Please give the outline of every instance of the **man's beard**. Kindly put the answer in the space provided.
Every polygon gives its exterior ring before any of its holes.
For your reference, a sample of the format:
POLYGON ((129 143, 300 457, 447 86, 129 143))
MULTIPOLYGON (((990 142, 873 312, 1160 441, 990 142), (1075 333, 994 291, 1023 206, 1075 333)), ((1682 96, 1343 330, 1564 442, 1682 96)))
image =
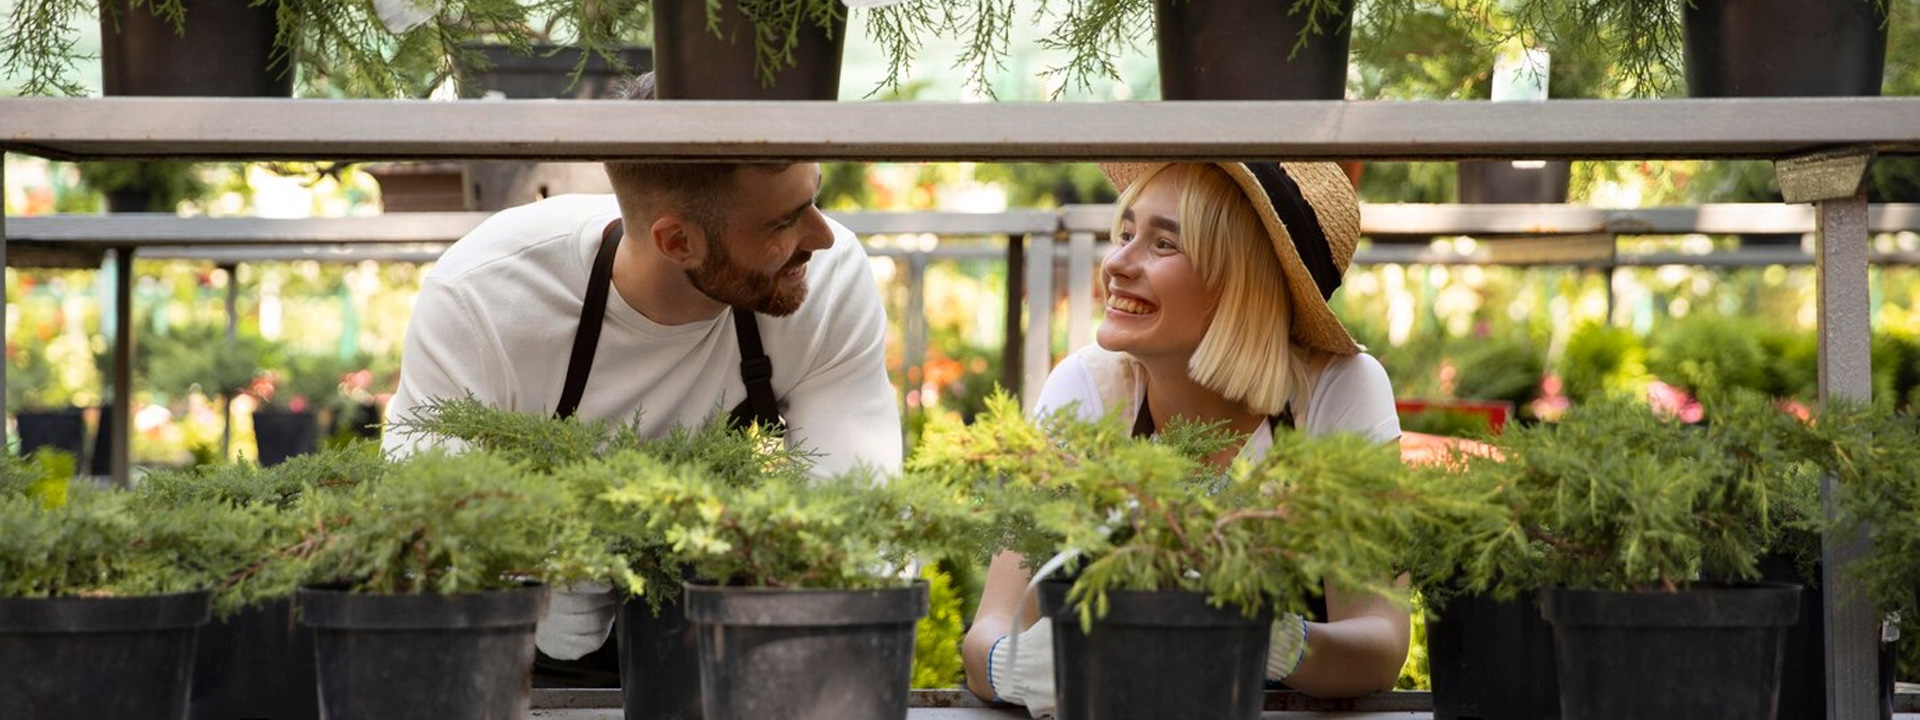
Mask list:
MULTIPOLYGON (((697 269, 685 272, 694 287, 715 300, 731 306, 777 317, 789 315, 798 309, 806 297, 807 287, 803 282, 796 290, 784 291, 777 275, 758 271, 734 262, 720 240, 716 239, 708 245, 713 250, 706 262, 697 269)), ((784 271, 808 262, 811 252, 795 254, 780 270, 784 271)))

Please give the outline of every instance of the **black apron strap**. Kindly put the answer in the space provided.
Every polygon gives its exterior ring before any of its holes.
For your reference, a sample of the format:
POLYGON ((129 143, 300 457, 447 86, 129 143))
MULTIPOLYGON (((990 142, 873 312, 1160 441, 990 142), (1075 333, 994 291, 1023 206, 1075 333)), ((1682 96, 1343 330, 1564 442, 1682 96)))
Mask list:
MULTIPOLYGON (((1157 435, 1157 428, 1151 416, 1150 403, 1147 397, 1143 395, 1139 411, 1132 429, 1131 436, 1137 438, 1150 438, 1157 435)), ((1298 429, 1289 403, 1280 414, 1268 417, 1269 431, 1276 434, 1282 427, 1290 430, 1298 429)))
MULTIPOLYGON (((559 403, 555 411, 555 417, 569 417, 575 414, 582 399, 604 322, 605 311, 610 291, 612 265, 623 233, 622 223, 616 220, 606 228, 591 271, 559 403)), ((784 428, 784 421, 779 415, 777 399, 771 385, 772 363, 764 351, 755 313, 734 307, 731 317, 742 356, 740 373, 748 398, 730 412, 730 424, 742 429, 756 422, 766 427, 784 428)))
POLYGON ((741 376, 748 397, 730 412, 730 425, 741 430, 756 423, 764 427, 785 429, 785 424, 779 413, 777 398, 770 383, 773 368, 771 360, 766 356, 757 324, 757 315, 751 311, 735 307, 732 311, 732 319, 741 354, 741 376))
POLYGON ((583 396, 603 325, 610 287, 612 264, 623 233, 623 225, 618 219, 607 226, 590 272, 589 282, 566 373, 561 397, 555 411, 555 417, 566 418, 574 415, 583 396))

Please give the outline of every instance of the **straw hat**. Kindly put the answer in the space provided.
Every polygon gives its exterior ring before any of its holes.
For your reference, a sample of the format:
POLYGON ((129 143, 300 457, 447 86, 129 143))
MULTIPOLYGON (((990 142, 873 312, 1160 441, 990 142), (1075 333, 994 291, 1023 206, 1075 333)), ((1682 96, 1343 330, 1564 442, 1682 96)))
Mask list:
MULTIPOLYGON (((1350 263, 1359 237, 1358 197, 1344 172, 1335 163, 1213 163, 1233 179, 1256 210, 1270 238, 1290 294, 1293 309, 1292 338, 1303 345, 1341 355, 1352 355, 1363 351, 1327 305, 1350 263)), ((1158 163, 1109 163, 1100 167, 1117 189, 1124 192, 1133 181, 1158 163)))

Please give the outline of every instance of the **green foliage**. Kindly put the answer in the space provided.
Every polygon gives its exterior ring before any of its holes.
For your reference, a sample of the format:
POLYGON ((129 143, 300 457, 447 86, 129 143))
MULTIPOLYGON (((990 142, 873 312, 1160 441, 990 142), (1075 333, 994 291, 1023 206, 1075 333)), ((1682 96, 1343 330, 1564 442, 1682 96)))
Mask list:
POLYGON ((1577 329, 1568 337, 1559 362, 1559 375, 1563 381, 1565 394, 1575 403, 1584 403, 1627 390, 1636 379, 1645 374, 1645 350, 1638 338, 1629 330, 1598 323, 1590 323, 1577 329))
POLYGON ((1491 339, 1472 343, 1454 358, 1458 371, 1454 396, 1465 399, 1510 401, 1518 408, 1524 408, 1540 395, 1543 364, 1542 355, 1526 344, 1512 341, 1491 339))
POLYGON ((56 508, 66 503, 69 485, 76 472, 76 460, 70 453, 42 446, 26 459, 10 455, 0 458, 0 497, 26 497, 39 501, 45 508, 56 508))
POLYGON ((1103 611, 1108 590, 1187 590, 1207 593, 1215 603, 1298 612, 1327 585, 1385 592, 1411 528, 1427 507, 1407 483, 1407 473, 1392 450, 1356 437, 1305 438, 1296 433, 1284 434, 1262 463, 1218 472, 1203 460, 1240 440, 1217 426, 1173 423, 1157 441, 1132 438, 1116 418, 1080 421, 1069 408, 1032 422, 1022 417, 1017 402, 1003 394, 989 400, 987 411, 968 427, 950 423, 935 426, 909 466, 909 475, 965 488, 998 515, 999 543, 1036 563, 1064 548, 1082 557, 1072 597, 1085 600, 1083 621, 1103 611))
POLYGON ((341 492, 309 495, 298 510, 303 536, 296 553, 311 565, 307 576, 318 583, 342 585, 354 591, 384 594, 432 593, 447 594, 506 589, 534 580, 558 584, 622 574, 621 560, 592 541, 589 525, 580 518, 583 500, 568 487, 500 455, 472 449, 456 457, 429 451, 394 464, 379 482, 358 485, 341 492))
POLYGON ((1798 467, 1772 440, 1789 432, 1795 420, 1775 410, 1763 396, 1748 393, 1717 400, 1707 429, 1690 428, 1635 403, 1607 399, 1574 407, 1558 424, 1513 428, 1495 440, 1499 457, 1461 457, 1453 466, 1467 469, 1442 480, 1472 489, 1506 512, 1450 527, 1429 528, 1417 552, 1427 554, 1419 568, 1423 588, 1487 590, 1502 598, 1548 586, 1616 590, 1673 590, 1706 577, 1723 580, 1756 578, 1758 557, 1777 544, 1783 528, 1802 522, 1810 511, 1803 486, 1793 488, 1798 467))
POLYGON ((51 507, 26 494, 0 494, 0 597, 137 596, 213 589, 240 571, 259 554, 275 520, 273 514, 260 508, 235 506, 214 502, 185 502, 162 509, 133 502, 127 493, 74 485, 66 491, 66 502, 51 507))
POLYGON ((947 573, 933 566, 922 568, 921 576, 928 584, 930 613, 917 622, 915 634, 915 649, 910 688, 950 688, 959 686, 964 679, 961 646, 965 633, 963 618, 964 599, 947 573))
POLYGON ((1768 374, 1771 363, 1760 340, 1762 333, 1755 322, 1745 319, 1695 315, 1665 326, 1651 340, 1648 369, 1663 380, 1698 396, 1729 392, 1736 389, 1768 391, 1774 383, 1768 374))
POLYGON ((110 193, 126 190, 146 191, 149 195, 148 206, 143 208, 115 208, 120 211, 174 213, 182 202, 207 197, 213 189, 212 185, 201 178, 194 164, 181 162, 154 162, 117 161, 78 163, 81 182, 95 192, 110 193))
POLYGON ((1477 438, 1490 433, 1490 418, 1487 414, 1452 408, 1437 407, 1400 415, 1400 424, 1402 432, 1411 432, 1451 437, 1477 438))
POLYGON ((309 541, 306 536, 324 528, 299 521, 305 517, 302 502, 312 494, 337 493, 381 479, 388 467, 376 442, 362 442, 294 458, 268 469, 248 463, 225 463, 148 474, 132 494, 131 507, 148 514, 169 514, 183 507, 226 506, 261 516, 260 536, 254 539, 244 566, 229 575, 216 587, 215 606, 221 613, 288 596, 309 577, 309 554, 318 541, 309 541))
MULTIPOLYGON (((454 66, 473 67, 485 65, 483 57, 468 44, 483 40, 505 43, 529 53, 533 39, 549 40, 556 33, 571 39, 572 44, 619 64, 614 47, 649 24, 647 4, 634 0, 590 4, 572 0, 445 0, 432 20, 396 36, 379 21, 372 3, 358 0, 256 0, 273 8, 281 26, 267 71, 299 73, 306 84, 326 94, 379 97, 424 97, 454 66)), ((75 62, 83 57, 77 44, 80 25, 101 13, 150 12, 183 30, 189 20, 182 0, 24 0, 14 4, 12 23, 0 37, 0 72, 19 80, 21 94, 84 94, 85 89, 71 77, 75 62)), ((775 27, 792 12, 783 4, 766 11, 775 27)), ((777 36, 760 40, 779 49, 777 36)), ((575 75, 585 68, 586 53, 575 75)))
POLYGON ((630 446, 637 434, 637 423, 625 425, 571 418, 556 418, 528 413, 516 413, 489 406, 470 396, 456 399, 432 398, 409 415, 391 420, 387 430, 428 444, 449 440, 498 454, 535 472, 544 472, 592 458, 605 449, 630 446))
POLYGON ((336 491, 379 480, 389 468, 377 442, 363 440, 291 458, 273 467, 263 468, 247 463, 229 463, 179 470, 162 470, 145 475, 135 492, 144 501, 163 505, 202 500, 223 502, 235 505, 262 505, 284 510, 292 509, 306 493, 317 490, 336 491))
POLYGON ((637 538, 653 540, 665 548, 668 561, 691 569, 694 576, 729 586, 855 589, 901 586, 902 572, 914 558, 978 554, 977 546, 988 527, 988 515, 952 487, 926 478, 904 477, 885 483, 861 471, 820 479, 769 478, 751 486, 721 482, 696 466, 667 464, 638 451, 610 455, 598 472, 614 479, 598 498, 616 513, 645 515, 628 532, 637 538))
POLYGON ((1913 440, 1920 431, 1920 421, 1910 414, 1890 412, 1888 403, 1872 406, 1831 400, 1814 423, 1808 424, 1801 449, 1822 472, 1831 474, 1839 486, 1832 522, 1824 526, 1828 532, 1850 534, 1864 525, 1871 545, 1865 554, 1846 569, 1855 587, 1884 611, 1899 612, 1905 619, 1920 616, 1920 602, 1914 595, 1920 584, 1920 444, 1913 440))
POLYGON ((1425 610, 1428 603, 1420 593, 1414 593, 1412 597, 1410 619, 1410 639, 1407 657, 1394 686, 1394 690, 1428 690, 1432 688, 1428 641, 1428 614, 1425 610))
POLYGON ((172 394, 184 395, 195 388, 210 396, 231 397, 243 390, 252 382, 270 348, 267 340, 251 335, 238 335, 229 347, 224 327, 212 323, 174 327, 167 334, 155 336, 139 350, 147 381, 153 389, 172 394))

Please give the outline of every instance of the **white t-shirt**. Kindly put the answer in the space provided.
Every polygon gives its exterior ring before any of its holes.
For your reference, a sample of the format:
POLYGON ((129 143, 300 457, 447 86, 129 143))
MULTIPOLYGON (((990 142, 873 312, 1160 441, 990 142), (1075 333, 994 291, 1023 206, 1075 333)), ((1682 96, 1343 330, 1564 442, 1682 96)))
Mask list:
MULTIPOLYGON (((405 418, 427 398, 473 396, 496 407, 521 412, 552 413, 558 404, 593 261, 606 225, 620 216, 612 195, 567 195, 499 212, 451 247, 425 277, 405 340, 399 387, 388 408, 388 418, 405 418)), ((808 294, 798 311, 786 317, 757 316, 763 346, 774 367, 771 383, 788 426, 790 444, 817 452, 817 473, 839 473, 861 462, 888 474, 898 473, 902 458, 902 435, 895 395, 884 368, 885 315, 865 250, 849 230, 832 221, 834 246, 813 254, 808 271, 808 294)), ((596 356, 577 413, 580 418, 627 420, 640 411, 645 436, 662 436, 676 426, 696 426, 729 411, 746 397, 731 312, 686 325, 659 325, 638 312, 612 288, 596 356)), ((389 450, 409 450, 417 439, 389 432, 385 444, 389 450)))
MULTIPOLYGON (((1313 436, 1349 431, 1385 444, 1401 436, 1391 385, 1383 367, 1371 356, 1364 353, 1331 359, 1317 375, 1304 413, 1295 413, 1299 429, 1313 436)), ((1145 395, 1144 369, 1130 357, 1091 344, 1064 358, 1049 375, 1034 408, 1041 415, 1078 401, 1078 414, 1085 419, 1100 418, 1113 408, 1121 408, 1121 417, 1132 423, 1145 395)), ((1250 461, 1261 460, 1274 441, 1270 427, 1265 424, 1248 439, 1237 457, 1250 461)))

